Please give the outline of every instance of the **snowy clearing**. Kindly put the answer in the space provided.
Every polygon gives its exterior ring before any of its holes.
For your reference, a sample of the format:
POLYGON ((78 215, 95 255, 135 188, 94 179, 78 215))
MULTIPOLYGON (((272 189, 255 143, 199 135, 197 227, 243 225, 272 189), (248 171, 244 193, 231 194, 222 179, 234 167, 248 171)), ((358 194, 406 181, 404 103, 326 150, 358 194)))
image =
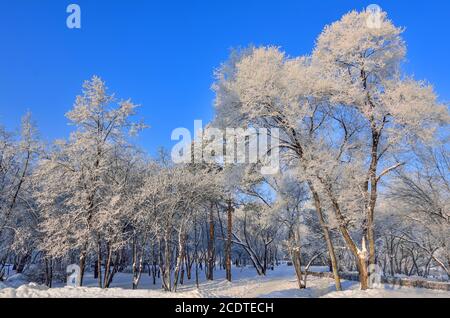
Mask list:
POLYGON ((343 281, 344 292, 335 292, 333 279, 312 277, 308 277, 308 288, 299 291, 293 267, 282 266, 265 277, 258 277, 251 268, 232 271, 237 281, 230 283, 224 279, 224 272, 218 272, 218 279, 211 282, 202 282, 199 289, 195 288, 192 282, 180 287, 178 292, 174 293, 161 291, 159 283, 155 286, 151 284, 149 275, 144 277, 139 290, 130 289, 131 274, 118 274, 117 278, 110 289, 102 289, 94 287, 96 283, 91 274, 87 278, 88 286, 80 288, 66 287, 58 287, 50 289, 46 287, 32 283, 15 288, 0 288, 0 298, 317 298, 321 297, 330 298, 441 298, 450 298, 450 292, 415 288, 395 287, 384 285, 384 289, 377 289, 366 291, 360 291, 358 282, 343 281))

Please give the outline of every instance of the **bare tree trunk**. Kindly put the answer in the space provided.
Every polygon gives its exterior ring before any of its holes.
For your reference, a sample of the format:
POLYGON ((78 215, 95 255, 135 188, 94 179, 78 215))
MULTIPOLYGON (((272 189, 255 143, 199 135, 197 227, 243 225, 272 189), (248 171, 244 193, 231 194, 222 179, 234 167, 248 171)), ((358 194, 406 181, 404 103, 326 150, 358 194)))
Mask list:
POLYGON ((103 280, 103 288, 108 288, 109 286, 111 269, 112 251, 112 249, 110 243, 107 243, 107 257, 105 267, 104 277, 103 280))
POLYGON ((52 288, 53 276, 53 261, 52 257, 50 257, 44 259, 45 263, 45 274, 46 286, 50 288, 52 288))
POLYGON ((137 247, 137 239, 136 235, 133 239, 133 289, 137 289, 139 285, 140 279, 141 281, 142 272, 144 269, 144 253, 145 249, 146 239, 142 243, 142 248, 140 253, 138 256, 137 247))
MULTIPOLYGON (((152 260, 153 264, 151 268, 151 273, 152 277, 153 285, 156 285, 157 264, 157 259, 158 255, 156 252, 156 245, 154 242, 152 245, 152 260)), ((150 264, 149 265, 150 267, 150 264)))
POLYGON ((99 288, 101 288, 103 287, 102 280, 102 255, 101 244, 100 240, 98 240, 97 247, 97 263, 96 270, 97 268, 96 275, 98 279, 98 284, 99 288))
POLYGON ((198 240, 197 223, 195 218, 194 220, 194 256, 193 254, 195 265, 195 273, 196 287, 199 288, 199 274, 198 255, 198 244, 199 244, 198 240))
POLYGON ((164 251, 164 260, 162 277, 163 283, 163 287, 165 291, 171 291, 171 257, 170 242, 170 238, 171 234, 169 229, 166 229, 165 237, 164 238, 165 242, 164 251))
POLYGON ((195 273, 196 283, 196 287, 199 288, 199 270, 198 259, 198 255, 196 255, 195 258, 195 273))
POLYGON ((302 271, 301 266, 301 258, 300 247, 298 246, 294 247, 296 248, 292 248, 291 255, 296 274, 298 285, 300 289, 305 289, 306 287, 303 283, 302 271))
POLYGON ((173 290, 176 292, 178 286, 180 269, 183 265, 183 261, 185 256, 185 250, 184 246, 185 244, 186 236, 183 225, 180 229, 179 236, 179 241, 178 256, 176 266, 174 272, 174 279, 173 290))
POLYGON ((335 214, 338 222, 340 231, 347 245, 355 258, 358 271, 360 279, 361 290, 365 290, 369 288, 368 281, 368 273, 366 245, 365 237, 363 235, 362 244, 362 248, 360 251, 354 241, 351 237, 346 223, 339 204, 332 191, 330 184, 325 182, 321 180, 322 184, 323 184, 331 202, 335 214))
POLYGON ((308 181, 309 187, 313 195, 314 202, 320 225, 322 229, 327 246, 328 252, 329 257, 331 262, 333 274, 335 282, 335 286, 337 291, 341 291, 342 289, 339 273, 339 269, 337 260, 332 240, 331 239, 328 227, 326 223, 323 215, 321 203, 319 195, 313 186, 312 182, 308 181))
POLYGON ((144 251, 144 247, 138 258, 139 259, 138 261, 139 265, 138 266, 134 266, 133 273, 133 283, 132 287, 134 291, 135 290, 138 288, 142 275, 143 270, 144 268, 143 263, 144 251))
POLYGON ((367 261, 365 257, 358 257, 357 260, 357 266, 359 275, 359 279, 361 287, 361 290, 366 290, 369 288, 368 281, 368 272, 367 261))
POLYGON ((180 280, 180 284, 182 285, 184 284, 185 270, 185 262, 183 261, 181 265, 180 280))
POLYGON ((186 251, 185 264, 187 279, 190 280, 191 280, 192 276, 192 260, 188 246, 188 244, 186 244, 186 251))
POLYGON ((226 253, 226 259, 225 263, 226 271, 226 278, 230 283, 232 280, 232 271, 231 273, 232 267, 231 261, 232 245, 232 215, 233 211, 232 202, 231 200, 228 201, 227 218, 227 237, 225 253, 226 253))
POLYGON ((162 243, 160 238, 159 241, 159 246, 158 251, 159 255, 158 268, 159 266, 158 274, 158 278, 161 278, 163 267, 164 261, 163 263, 163 258, 162 243))
POLYGON ((263 268, 264 276, 267 272, 267 261, 268 249, 268 245, 264 239, 264 247, 263 264, 263 268))
POLYGON ((85 271, 86 259, 86 253, 87 253, 85 249, 83 249, 80 253, 79 259, 80 275, 80 287, 83 286, 84 275, 85 271))
POLYGON ((215 255, 215 230, 214 217, 213 210, 214 206, 215 205, 211 204, 209 216, 209 227, 208 248, 208 275, 207 279, 209 280, 213 280, 214 278, 215 255))

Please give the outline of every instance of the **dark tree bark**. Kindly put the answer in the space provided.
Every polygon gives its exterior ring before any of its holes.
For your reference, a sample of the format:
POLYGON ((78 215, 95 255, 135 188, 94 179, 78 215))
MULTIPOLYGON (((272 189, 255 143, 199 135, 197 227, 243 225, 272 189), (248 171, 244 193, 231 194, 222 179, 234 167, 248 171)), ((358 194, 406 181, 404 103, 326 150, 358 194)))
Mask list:
POLYGON ((209 280, 213 280, 214 278, 215 256, 215 233, 214 212, 214 206, 215 205, 211 204, 209 216, 209 227, 208 248, 208 275, 207 279, 209 280))
POLYGON ((334 278, 335 282, 335 286, 337 291, 341 291, 342 289, 340 280, 338 264, 334 248, 333 242, 332 242, 328 227, 325 221, 323 214, 321 202, 319 195, 312 184, 309 180, 308 184, 311 192, 313 196, 315 206, 321 228, 327 245, 328 254, 330 259, 331 264, 334 278))
POLYGON ((232 202, 231 200, 228 201, 227 218, 227 237, 225 253, 226 262, 225 260, 226 274, 226 278, 230 283, 232 280, 232 271, 231 273, 232 266, 231 262, 232 244, 232 215, 233 211, 232 202))
POLYGON ((99 239, 97 246, 97 257, 96 270, 97 268, 95 275, 98 280, 98 284, 99 288, 101 288, 103 287, 102 280, 102 256, 101 243, 99 239))
POLYGON ((170 245, 171 231, 170 229, 166 229, 164 240, 164 261, 162 273, 162 277, 163 289, 166 291, 171 291, 171 254, 170 245))
POLYGON ((46 282, 45 283, 47 287, 52 288, 53 276, 53 259, 50 257, 44 259, 45 263, 45 278, 46 282))
POLYGON ((84 275, 85 271, 86 259, 86 251, 84 248, 80 253, 79 259, 80 275, 80 287, 83 286, 84 275))

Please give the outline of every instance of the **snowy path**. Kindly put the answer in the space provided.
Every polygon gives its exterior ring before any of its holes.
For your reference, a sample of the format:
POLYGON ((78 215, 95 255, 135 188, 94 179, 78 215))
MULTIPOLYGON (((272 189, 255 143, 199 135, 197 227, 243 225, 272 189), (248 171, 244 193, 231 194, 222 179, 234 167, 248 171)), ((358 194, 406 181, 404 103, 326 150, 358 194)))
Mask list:
POLYGON ((250 278, 231 283, 224 281, 207 283, 200 286, 199 292, 203 297, 210 298, 274 298, 278 297, 297 298, 303 298, 320 297, 334 290, 333 281, 329 279, 318 278, 312 277, 309 281, 310 288, 303 290, 299 290, 297 282, 294 276, 289 277, 261 278, 258 277, 250 278))

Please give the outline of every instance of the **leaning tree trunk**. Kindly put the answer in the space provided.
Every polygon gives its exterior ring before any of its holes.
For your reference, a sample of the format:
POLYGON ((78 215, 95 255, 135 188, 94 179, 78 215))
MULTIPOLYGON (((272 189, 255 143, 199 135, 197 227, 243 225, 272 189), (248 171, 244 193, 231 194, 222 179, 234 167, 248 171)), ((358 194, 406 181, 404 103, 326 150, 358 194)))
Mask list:
POLYGON ((326 190, 332 204, 333 209, 339 224, 339 228, 342 235, 346 243, 349 248, 355 259, 359 275, 361 290, 366 290, 369 288, 368 275, 367 255, 366 242, 365 238, 363 235, 362 243, 362 247, 360 251, 356 244, 353 239, 352 239, 348 229, 347 224, 343 215, 339 204, 337 200, 334 196, 330 184, 324 183, 326 190))
POLYGON ((334 248, 333 243, 331 239, 328 227, 326 223, 323 215, 321 203, 319 195, 313 186, 312 182, 308 181, 309 186, 311 191, 313 195, 314 202, 320 225, 322 229, 327 246, 328 254, 330 258, 334 278, 335 282, 335 286, 337 291, 341 291, 342 289, 340 280, 338 264, 334 248))
POLYGON ((144 253, 144 249, 143 247, 142 251, 139 256, 138 265, 133 264, 133 284, 132 286, 133 290, 139 289, 138 288, 142 275, 142 273, 144 269, 143 260, 144 253))
POLYGON ((369 189, 369 181, 367 181, 366 188, 368 195, 369 199, 367 205, 367 237, 369 248, 369 264, 376 264, 376 259, 374 225, 374 216, 375 210, 378 194, 378 182, 377 171, 379 159, 378 148, 379 147, 380 133, 376 127, 376 123, 372 123, 372 142, 371 159, 371 163, 369 168, 370 190, 369 189))

